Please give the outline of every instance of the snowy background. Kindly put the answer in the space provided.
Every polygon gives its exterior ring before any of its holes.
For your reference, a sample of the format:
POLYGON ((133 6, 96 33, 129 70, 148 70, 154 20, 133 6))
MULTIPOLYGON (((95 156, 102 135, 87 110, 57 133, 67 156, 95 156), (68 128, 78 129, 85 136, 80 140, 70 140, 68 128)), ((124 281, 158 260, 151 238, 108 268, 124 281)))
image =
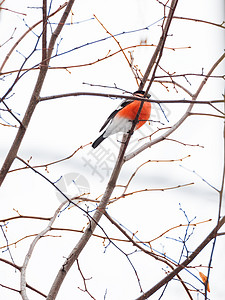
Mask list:
MULTIPOLYGON (((190 227, 188 233, 190 237, 187 243, 189 251, 193 251, 216 224, 218 211, 218 194, 214 188, 220 189, 223 166, 223 122, 220 118, 192 116, 170 137, 183 143, 201 146, 187 146, 171 141, 165 141, 147 150, 125 164, 117 184, 125 185, 137 167, 148 160, 176 160, 189 156, 182 161, 166 162, 150 162, 141 168, 129 186, 128 192, 147 188, 160 189, 195 182, 191 186, 164 192, 159 191, 139 193, 119 200, 108 207, 108 213, 139 239, 145 242, 153 239, 171 227, 193 220, 193 224, 211 219, 212 221, 190 227)), ((64 55, 59 55, 51 61, 50 66, 71 66, 87 64, 119 50, 118 46, 112 38, 105 39, 108 35, 92 15, 95 14, 112 35, 125 32, 117 37, 122 47, 133 46, 146 39, 149 45, 157 45, 161 32, 163 8, 157 1, 138 0, 126 1, 100 1, 74 1, 73 14, 67 21, 75 23, 63 28, 57 54, 76 49, 64 55)), ((99 129, 113 109, 120 103, 120 99, 81 96, 44 101, 37 106, 19 152, 19 156, 34 166, 43 164, 67 157, 82 145, 86 145, 97 138, 99 129)), ((177 50, 165 49, 160 65, 167 71, 179 74, 207 72, 224 51, 224 32, 221 28, 202 23, 174 19, 165 45, 172 48, 191 47, 177 50)), ((89 291, 97 299, 134 299, 140 295, 137 279, 125 256, 106 240, 93 237, 78 259, 86 279, 89 291)), ((38 170, 58 185, 68 196, 76 196, 84 186, 90 193, 89 198, 94 199, 104 192, 118 153, 120 136, 115 136, 103 142, 101 147, 94 150, 89 145, 80 150, 70 159, 58 164, 48 167, 48 174, 43 168, 38 170), (73 176, 78 181, 78 186, 71 183, 73 176)), ((46 96, 74 92, 85 92, 120 93, 120 91, 100 86, 115 86, 130 92, 137 90, 137 85, 124 56, 120 53, 91 66, 76 67, 65 70, 49 70, 41 95, 46 96)), ((8 173, 0 192, 1 205, 0 219, 17 215, 17 209, 21 215, 51 217, 61 201, 53 186, 29 169, 8 173)), ((47 293, 60 267, 80 237, 80 233, 54 231, 49 234, 63 237, 46 237, 40 240, 36 247, 27 271, 28 283, 47 293)), ((14 38, 1 48, 1 62, 17 39, 33 24, 41 19, 41 9, 28 8, 41 6, 41 1, 7 0, 4 5, 14 11, 26 13, 26 16, 2 10, 0 17, 0 45, 9 38, 16 26, 14 38)), ((224 19, 224 2, 219 0, 179 1, 175 15, 199 19, 221 24, 224 19)), ((144 292, 164 277, 169 268, 137 251, 129 256, 138 273, 144 292)), ((210 288, 209 299, 224 300, 225 262, 223 258, 225 243, 224 238, 218 237, 210 275, 210 288)), ((29 101, 38 71, 30 71, 21 79, 7 103, 21 120, 29 101)), ((181 241, 186 234, 186 226, 169 232, 151 244, 154 250, 164 253, 175 261, 179 261, 183 245, 181 241)), ((10 221, 4 228, 9 244, 17 241, 23 237, 37 233, 47 226, 47 222, 27 219, 10 221)), ((88 295, 77 288, 84 288, 82 279, 75 263, 62 286, 57 299, 90 299, 88 295)), ((33 49, 42 28, 37 27, 18 46, 5 66, 4 71, 19 69, 24 59, 33 49)), ((76 207, 61 213, 53 227, 82 230, 89 220, 76 207)), ((163 106, 168 122, 157 105, 153 103, 151 119, 164 123, 165 127, 173 125, 186 110, 187 105, 169 104, 163 106)), ((197 100, 222 99, 224 81, 211 78, 197 100)), ((2 164, 16 134, 16 128, 0 126, 0 160, 2 164)), ((189 99, 183 91, 177 93, 170 84, 168 92, 162 85, 154 83, 150 92, 156 99, 189 99)), ((1 262, 0 283, 19 289, 19 272, 1 262)), ((132 48, 135 63, 144 73, 155 47, 132 48)), ((21 265, 33 237, 29 237, 10 248, 13 259, 17 265, 21 265)), ((167 287, 164 299, 187 299, 187 295, 179 282, 174 279, 167 287)), ((137 147, 139 139, 156 131, 160 123, 152 122, 133 135, 129 151, 137 147)), ((204 288, 199 279, 198 270, 207 274, 206 268, 181 272, 182 278, 200 290, 204 288)), ((187 82, 184 77, 176 79, 193 93, 203 78, 199 76, 189 76, 187 82)), ((212 243, 205 248, 192 265, 208 265, 212 243)), ((110 237, 122 238, 121 234, 103 218, 100 224, 110 237)), ((19 294, 0 287, 0 299, 21 299, 19 294)), ((15 74, 6 76, 0 81, 2 95, 15 79, 15 74)), ((207 106, 196 105, 194 112, 216 113, 207 106)), ((36 65, 40 60, 40 51, 36 51, 27 66, 36 65)), ((124 252, 133 253, 134 247, 117 242, 124 252)), ((15 121, 1 111, 1 124, 4 120, 14 125, 15 121)), ((80 204, 84 209, 95 210, 96 203, 80 204)), ((33 300, 44 298, 28 290, 28 296, 33 300)), ((52 12, 59 7, 62 1, 52 1, 52 12)), ((216 70, 214 75, 224 74, 222 64, 216 70)), ((21 162, 15 161, 11 169, 23 167, 21 162)), ((9 250, 0 255, 10 261, 9 250)), ((193 299, 204 299, 199 293, 194 292, 193 299)), ((162 289, 150 298, 159 299, 162 289)), ((2 233, 0 245, 4 246, 6 241, 2 233)), ((102 235, 101 229, 97 229, 96 234, 102 235)), ((118 187, 115 196, 123 189, 118 187)), ((51 21, 58 20, 57 14, 51 21)), ((165 75, 162 70, 158 75, 165 75)))

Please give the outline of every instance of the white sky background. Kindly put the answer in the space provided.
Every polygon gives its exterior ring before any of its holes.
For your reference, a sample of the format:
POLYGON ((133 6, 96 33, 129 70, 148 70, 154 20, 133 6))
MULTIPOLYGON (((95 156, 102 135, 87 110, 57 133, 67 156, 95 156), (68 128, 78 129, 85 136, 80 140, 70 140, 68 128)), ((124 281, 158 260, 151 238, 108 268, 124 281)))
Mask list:
MULTIPOLYGON (((188 223, 180 208, 180 204, 190 220, 196 217, 195 223, 212 218, 213 221, 197 226, 187 245, 190 251, 194 250, 210 231, 217 220, 218 204, 218 194, 191 171, 194 170, 214 187, 220 188, 222 172, 222 146, 223 120, 216 118, 191 116, 171 137, 187 144, 198 144, 205 147, 190 147, 169 141, 158 144, 124 165, 118 184, 125 184, 137 167, 149 159, 168 160, 191 156, 181 162, 146 164, 137 174, 127 192, 148 188, 163 188, 193 182, 193 186, 166 192, 146 192, 122 199, 109 206, 108 212, 132 233, 138 230, 137 237, 144 241, 152 239, 166 230, 174 226, 188 223)), ((113 99, 81 96, 76 98, 68 98, 43 102, 38 105, 18 154, 26 160, 32 156, 31 165, 38 165, 66 157, 80 146, 95 140, 100 127, 111 112, 121 101, 113 99)), ((188 21, 174 20, 165 46, 172 47, 192 47, 189 49, 172 51, 165 49, 160 65, 168 71, 179 74, 207 72, 223 52, 224 46, 224 31, 217 27, 188 21)), ((103 299, 107 288, 106 299, 134 299, 140 294, 136 277, 125 256, 111 245, 105 250, 101 240, 93 237, 79 258, 80 266, 86 278, 93 277, 87 282, 89 290, 96 299, 103 299)), ((64 70, 49 70, 41 95, 42 96, 81 91, 121 93, 115 90, 86 85, 82 82, 118 87, 133 93, 138 87, 122 54, 118 54, 93 66, 69 69, 71 73, 64 70)), ((155 1, 134 0, 130 1, 102 1, 76 1, 73 10, 72 22, 90 19, 95 14, 108 30, 113 34, 146 27, 162 18, 164 9, 155 1)), ((12 209, 18 209, 21 215, 52 216, 60 203, 53 188, 39 176, 28 170, 8 174, 1 189, 0 196, 2 202, 0 214, 0 220, 17 214, 12 209)), ((86 178, 90 185, 90 198, 93 199, 103 193, 108 180, 118 148, 115 136, 103 142, 101 149, 106 154, 98 162, 95 158, 98 152, 89 146, 78 152, 72 159, 48 168, 49 174, 40 169, 53 182, 70 173, 78 173, 86 178)), ((47 293, 61 265, 81 236, 75 233, 50 232, 55 235, 63 235, 62 238, 47 237, 42 239, 36 247, 27 272, 28 283, 47 293)), ((59 53, 108 36, 95 19, 65 27, 61 35, 63 39, 59 46, 59 53)), ((224 19, 224 1, 203 0, 195 1, 179 1, 175 15, 206 20, 220 24, 224 19)), ((65 66, 88 63, 105 56, 109 51, 114 52, 119 49, 113 38, 82 48, 52 60, 50 66, 65 66)), ((140 277, 143 289, 147 290, 165 276, 165 266, 142 254, 135 253, 130 257, 140 277)), ((213 268, 210 274, 210 299, 223 300, 225 292, 224 283, 225 278, 224 241, 221 236, 217 242, 213 260, 213 268)), ((16 27, 14 38, 0 49, 1 61, 14 43, 26 29, 22 16, 3 10, 0 17, 0 45, 9 38, 16 27)), ((28 72, 14 90, 15 94, 7 103, 22 118, 31 94, 38 71, 28 72)), ((8 223, 7 236, 9 243, 19 240, 22 236, 40 232, 48 224, 44 222, 27 220, 15 220, 8 223)), ((89 299, 88 295, 80 291, 77 287, 83 288, 83 282, 75 264, 68 275, 57 299, 89 299)), ((162 29, 155 24, 148 29, 130 34, 125 34, 117 37, 122 47, 139 44, 141 40, 147 39, 148 44, 157 44, 162 29)), ((21 1, 5 1, 5 7, 27 14, 25 21, 30 26, 41 19, 41 10, 26 8, 30 6, 41 6, 41 1, 21 1)), ((86 225, 88 220, 81 211, 74 208, 62 213, 54 226, 81 229, 86 225)), ((185 111, 186 106, 169 104, 165 108, 169 121, 168 124, 157 106, 153 105, 151 118, 162 122, 167 126, 173 125, 185 111)), ((153 242, 152 247, 178 261, 183 244, 165 237, 153 242)), ((0 160, 2 164, 16 133, 16 129, 0 126, 0 160)), ((198 100, 221 99, 224 82, 211 79, 200 95, 198 100)), ((134 49, 134 61, 144 73, 155 47, 143 47, 134 49)), ((19 272, 15 272, 11 267, 1 264, 0 283, 19 288, 19 272)), ((154 83, 151 91, 158 99, 189 99, 183 92, 177 93, 170 86, 170 94, 161 85, 154 83)), ((30 244, 33 238, 29 238, 10 248, 16 264, 21 265, 30 244)), ((164 299, 186 299, 187 297, 180 283, 174 280, 166 290, 164 299)), ((35 34, 30 33, 16 49, 25 56, 29 54, 36 40, 35 34)), ((20 67, 24 59, 21 54, 15 51, 5 67, 5 71, 20 67)), ((158 124, 153 122, 132 137, 131 148, 143 134, 147 135, 157 129, 158 124)), ((211 243, 191 265, 208 265, 211 243)), ((188 77, 190 84, 182 78, 178 81, 194 93, 202 78, 188 77)), ((21 299, 19 294, 0 288, 0 299, 21 299)), ((200 289, 204 288, 197 279, 183 271, 181 275, 183 279, 200 289)), ((101 224, 110 236, 122 237, 108 222, 102 219, 101 224)), ((0 81, 2 95, 12 81, 14 74, 0 81)), ((185 228, 173 231, 164 236, 176 238, 184 237, 185 228)), ((40 53, 38 51, 28 63, 29 67, 39 62, 40 53)), ((195 106, 194 111, 216 113, 205 106, 195 106)), ((130 246, 117 243, 125 252, 129 253, 135 250, 130 246)), ((71 184, 67 188, 68 196, 78 192, 71 184)), ((29 298, 33 300, 44 299, 27 290, 29 298)), ((15 124, 14 120, 1 112, 1 116, 9 122, 15 124)), ((52 12, 63 2, 54 0, 52 12)), ((9 253, 4 251, 1 257, 10 260, 9 253)), ((161 291, 150 298, 154 300, 160 297, 161 291)), ((222 74, 222 64, 214 74, 222 74)), ((21 167, 21 163, 15 162, 12 168, 21 167)), ((0 245, 5 245, 5 240, 1 234, 0 245)), ((204 299, 196 293, 193 299, 204 299)), ((89 210, 95 209, 95 205, 89 204, 89 210)), ((41 29, 37 27, 34 32, 39 34, 41 29)), ((198 276, 197 270, 190 270, 198 276)), ((204 274, 206 269, 199 268, 204 274)), ((97 233, 102 234, 98 228, 97 233)))

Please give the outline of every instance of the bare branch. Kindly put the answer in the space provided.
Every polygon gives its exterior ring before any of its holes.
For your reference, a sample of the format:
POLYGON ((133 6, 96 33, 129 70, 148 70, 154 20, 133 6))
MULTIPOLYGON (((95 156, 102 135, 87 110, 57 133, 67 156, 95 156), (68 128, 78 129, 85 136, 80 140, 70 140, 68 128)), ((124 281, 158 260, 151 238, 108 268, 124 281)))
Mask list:
POLYGON ((43 28, 42 37, 42 58, 41 67, 46 68, 47 68, 47 35, 47 1, 45 0, 43 0, 42 11, 42 24, 43 28))
MULTIPOLYGON (((125 47, 119 50, 112 53, 111 53, 110 49, 107 53, 107 54, 102 57, 90 62, 75 65, 61 66, 49 66, 48 70, 65 70, 69 72, 69 69, 91 66, 103 61, 116 55, 120 53, 130 49, 142 47, 156 47, 156 45, 152 44, 148 45, 150 44, 142 45, 136 45, 125 47)), ((15 73, 17 73, 19 70, 11 70, 0 73, 1 75, 5 75, 15 73)), ((37 67, 33 67, 31 70, 26 68, 24 68, 20 69, 20 71, 28 71, 28 70, 32 71, 39 70, 40 68, 38 65, 37 67)), ((183 49, 186 47, 174 48, 164 47, 164 49, 173 50, 173 51, 181 49, 183 49)), ((225 78, 222 76, 214 76, 217 78, 225 78)), ((199 76, 203 76, 205 75, 199 74, 196 75, 199 76)), ((186 74, 189 75, 195 75, 193 74, 186 74)), ((137 76, 136 74, 135 72, 135 76, 137 76)), ((181 76, 183 75, 178 75, 181 76)))
POLYGON ((82 272, 79 264, 78 259, 76 260, 77 262, 77 266, 83 280, 84 285, 85 289, 84 290, 80 288, 79 289, 84 292, 85 292, 93 299, 95 299, 88 290, 87 286, 86 281, 92 279, 90 278, 85 278, 82 272))
MULTIPOLYGON (((55 164, 62 162, 66 160, 68 160, 74 156, 78 151, 91 144, 91 142, 85 145, 81 146, 74 151, 73 153, 66 157, 55 161, 40 165, 32 166, 33 169, 39 168, 43 168, 43 167, 47 170, 48 167, 55 164)), ((24 167, 23 167, 11 170, 7 173, 9 173, 21 170, 29 169, 30 167, 31 166, 26 166, 24 167)))
MULTIPOLYGON (((5 246, 0 247, 0 249, 3 249, 10 246, 15 245, 15 246, 20 242, 28 238, 33 237, 38 235, 36 232, 35 234, 31 234, 23 237, 21 238, 15 242, 13 242, 5 246)), ((62 237, 60 236, 46 235, 43 237, 62 237)))
MULTIPOLYGON (((122 95, 107 93, 108 94, 103 93, 89 92, 73 92, 69 93, 42 97, 39 98, 39 101, 45 101, 68 97, 87 96, 94 96, 112 98, 127 99, 141 101, 140 97, 138 97, 130 95, 122 95)), ((146 99, 145 97, 144 101, 146 102, 157 103, 165 103, 182 104, 186 103, 187 104, 207 104, 209 105, 213 103, 222 103, 225 101, 223 100, 203 100, 199 101, 195 100, 189 100, 183 99, 173 100, 163 99, 159 100, 153 99, 146 99)))
POLYGON ((124 187, 124 191, 123 194, 125 193, 128 188, 128 187, 133 179, 136 175, 140 169, 141 168, 147 164, 150 163, 162 163, 167 162, 165 163, 171 162, 182 161, 187 158, 191 156, 189 154, 188 156, 177 159, 159 160, 149 160, 141 164, 134 172, 131 176, 127 183, 124 187))
POLYGON ((35 219, 49 221, 50 219, 51 218, 39 217, 34 216, 30 216, 18 215, 20 216, 8 217, 10 218, 1 219, 0 222, 7 222, 12 220, 24 218, 24 219, 28 218, 26 219, 35 219))
POLYGON ((165 84, 165 83, 169 84, 173 84, 173 85, 178 87, 183 90, 191 97, 193 97, 193 94, 186 88, 180 84, 176 82, 174 80, 170 81, 164 80, 159 81, 161 80, 155 80, 153 81, 161 84, 165 84))
POLYGON ((112 203, 122 198, 124 198, 128 196, 130 196, 134 194, 139 193, 153 191, 162 191, 162 192, 164 191, 176 189, 192 185, 195 183, 192 182, 190 183, 184 184, 180 184, 176 186, 169 187, 157 188, 148 188, 150 189, 146 188, 141 190, 136 190, 132 192, 126 193, 127 194, 123 193, 121 196, 112 198, 111 200, 110 198, 110 203, 112 203))
POLYGON ((151 71, 155 63, 156 65, 155 70, 153 73, 152 78, 146 90, 146 92, 147 94, 149 90, 152 83, 154 79, 155 72, 163 52, 163 50, 167 36, 169 28, 171 24, 172 20, 178 1, 179 0, 172 0, 169 12, 167 21, 164 28, 158 44, 146 70, 139 87, 139 90, 143 90, 148 78, 151 71))
POLYGON ((108 203, 110 197, 115 187, 116 183, 118 177, 123 164, 123 160, 125 151, 127 147, 129 140, 125 137, 123 142, 121 145, 120 152, 116 163, 109 181, 104 194, 99 204, 98 208, 95 212, 94 215, 84 233, 79 241, 72 251, 69 256, 64 263, 58 273, 48 295, 47 300, 51 300, 55 299, 62 284, 69 270, 73 264, 77 259, 79 255, 91 237, 94 231, 102 216, 102 212, 106 207, 108 203))
POLYGON ((104 29, 107 33, 108 34, 114 39, 118 46, 119 46, 120 50, 125 58, 125 59, 127 62, 136 80, 136 81, 138 85, 137 77, 136 79, 135 73, 132 67, 132 65, 129 60, 127 56, 124 51, 124 50, 121 46, 119 42, 115 37, 113 34, 111 34, 97 17, 98 16, 94 15, 95 18, 98 22, 104 29))
POLYGON ((17 14, 19 14, 25 16, 27 15, 24 13, 23 13, 9 9, 10 8, 0 7, 1 10, 3 10, 11 12, 17 14))
POLYGON ((189 21, 192 21, 206 24, 216 26, 222 28, 220 29, 225 29, 224 22, 220 24, 207 21, 198 19, 183 17, 175 16, 172 18, 177 19, 189 21))
MULTIPOLYGON (((225 123, 224 121, 223 132, 223 169, 221 179, 221 187, 219 191, 219 198, 218 213, 217 224, 216 229, 217 227, 217 232, 215 233, 218 233, 220 221, 221 219, 222 206, 224 189, 225 179, 225 123)), ((208 283, 210 272, 213 256, 213 255, 215 248, 216 241, 217 235, 215 235, 212 248, 208 266, 208 273, 206 278, 205 287, 205 299, 207 299, 208 283)), ((224 113, 225 111, 225 101, 224 103, 224 113)), ((225 99, 225 94, 224 96, 224 101, 225 99)))
MULTIPOLYGON (((0 261, 7 264, 20 271, 21 271, 21 267, 9 261, 2 258, 0 258, 0 261)), ((40 295, 46 298, 47 297, 46 295, 35 288, 28 284, 26 284, 26 287, 34 291, 40 295)), ((20 290, 16 290, 10 287, 8 287, 2 284, 0 284, 1 287, 2 285, 2 287, 10 289, 19 293, 20 293, 20 290)))
POLYGON ((192 116, 191 115, 195 116, 193 115, 204 116, 216 117, 221 118, 225 118, 225 116, 221 116, 212 114, 202 113, 194 113, 192 112, 188 115, 192 116))
POLYGON ((21 269, 22 268, 14 263, 2 258, 0 258, 0 261, 5 263, 20 271, 21 269))
MULTIPOLYGON (((42 68, 41 66, 35 87, 28 106, 22 122, 23 127, 21 124, 19 129, 12 145, 4 162, 0 172, 0 187, 4 180, 13 162, 17 155, 17 153, 21 144, 34 111, 39 100, 39 97, 42 87, 44 81, 47 73, 48 68, 46 67, 42 68)), ((70 11, 75 0, 70 0, 67 4, 66 8, 56 29, 53 33, 50 40, 48 49, 47 54, 47 64, 48 66, 56 40, 62 29, 70 11)))
MULTIPOLYGON (((0 75, 9 73, 3 73, 2 71, 6 63, 13 52, 20 42, 24 39, 26 35, 30 32, 37 26, 41 23, 42 23, 42 20, 40 20, 29 28, 17 41, 10 50, 6 56, 1 66, 0 67, 0 75)), ((48 16, 48 18, 52 17, 53 16, 57 13, 67 5, 67 2, 64 3, 64 4, 60 6, 57 10, 48 16)), ((18 72, 18 70, 15 71, 18 72)), ((8 72, 11 73, 13 72, 8 72)), ((23 69, 22 70, 23 72, 23 69)))
POLYGON ((223 54, 215 63, 211 68, 208 73, 207 75, 202 81, 194 95, 193 94, 192 101, 193 101, 189 106, 183 116, 165 133, 159 137, 147 143, 140 147, 136 150, 129 154, 125 156, 125 161, 126 161, 132 158, 146 149, 152 146, 157 143, 162 141, 175 131, 177 128, 181 126, 181 125, 187 118, 189 116, 192 109, 196 100, 207 81, 208 80, 208 76, 212 74, 212 73, 216 68, 222 61, 225 57, 225 54, 223 54))
POLYGON ((211 240, 215 238, 216 235, 218 230, 224 225, 225 221, 225 217, 223 217, 219 222, 218 224, 211 232, 195 250, 196 251, 193 251, 189 257, 185 260, 177 267, 172 271, 163 279, 156 284, 156 285, 146 292, 141 296, 136 299, 137 300, 142 300, 146 299, 152 295, 159 289, 166 284, 175 276, 181 272, 184 268, 188 266, 190 262, 194 260, 194 259, 206 246, 211 240))
POLYGON ((54 214, 53 216, 50 220, 47 227, 38 234, 33 241, 30 246, 28 251, 26 255, 22 266, 20 272, 21 270, 21 279, 20 283, 21 295, 24 300, 28 299, 26 292, 26 272, 28 264, 30 260, 35 247, 37 243, 47 232, 51 230, 51 227, 54 222, 60 211, 67 201, 64 201, 57 209, 54 214))

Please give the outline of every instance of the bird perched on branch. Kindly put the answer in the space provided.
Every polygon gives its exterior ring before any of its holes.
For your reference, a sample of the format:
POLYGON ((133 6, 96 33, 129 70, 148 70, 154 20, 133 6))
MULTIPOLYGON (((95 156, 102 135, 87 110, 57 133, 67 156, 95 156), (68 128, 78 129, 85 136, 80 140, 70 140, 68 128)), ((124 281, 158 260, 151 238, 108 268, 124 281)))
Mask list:
MULTIPOLYGON (((92 147, 95 148, 106 138, 113 134, 120 132, 128 133, 132 127, 132 123, 135 119, 139 110, 140 104, 141 106, 142 101, 136 100, 131 100, 127 99, 129 100, 124 100, 116 110, 112 112, 103 125, 100 130, 100 132, 108 125, 104 132, 93 142, 92 147)), ((147 120, 149 120, 150 115, 151 111, 151 102, 144 102, 138 118, 138 121, 136 125, 134 130, 138 129, 145 124, 147 120)), ((137 91, 132 94, 138 97, 143 98, 145 91, 137 91)), ((148 98, 151 96, 149 95, 146 97, 148 98)))

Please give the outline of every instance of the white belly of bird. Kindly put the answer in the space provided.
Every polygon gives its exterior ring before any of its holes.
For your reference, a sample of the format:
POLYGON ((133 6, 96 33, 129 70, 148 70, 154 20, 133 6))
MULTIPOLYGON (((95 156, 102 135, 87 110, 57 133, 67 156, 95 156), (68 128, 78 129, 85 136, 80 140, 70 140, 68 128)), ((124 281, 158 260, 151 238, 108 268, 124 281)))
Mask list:
POLYGON ((128 119, 123 118, 115 117, 112 121, 108 126, 104 133, 103 137, 106 138, 111 135, 116 133, 121 132, 128 133, 132 126, 132 121, 128 119))

